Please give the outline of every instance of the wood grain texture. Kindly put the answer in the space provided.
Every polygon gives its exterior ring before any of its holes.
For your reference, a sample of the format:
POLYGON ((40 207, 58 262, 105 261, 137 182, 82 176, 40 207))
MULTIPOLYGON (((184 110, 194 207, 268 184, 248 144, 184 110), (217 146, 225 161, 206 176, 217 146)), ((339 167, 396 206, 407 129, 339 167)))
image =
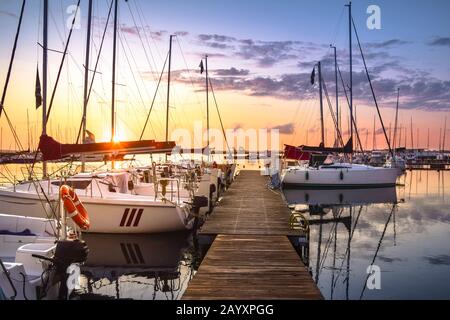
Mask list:
POLYGON ((266 186, 267 177, 261 176, 258 171, 242 171, 201 229, 201 234, 217 236, 184 294, 181 300, 251 300, 296 299, 323 299, 323 297, 287 236, 299 235, 299 231, 290 229, 289 220, 291 212, 283 200, 280 194, 269 190, 266 186))

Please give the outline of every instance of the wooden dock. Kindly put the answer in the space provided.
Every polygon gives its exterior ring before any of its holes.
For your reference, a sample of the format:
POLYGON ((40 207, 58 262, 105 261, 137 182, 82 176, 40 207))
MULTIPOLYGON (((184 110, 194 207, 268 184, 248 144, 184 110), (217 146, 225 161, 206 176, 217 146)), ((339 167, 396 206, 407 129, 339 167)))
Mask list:
POLYGON ((289 225, 290 211, 279 193, 269 190, 266 186, 268 180, 257 171, 242 171, 201 229, 200 234, 217 236, 182 298, 184 300, 221 299, 262 299, 266 300, 277 299, 324 299, 312 279, 310 274, 297 254, 287 236, 299 236, 299 231, 291 229, 289 225))

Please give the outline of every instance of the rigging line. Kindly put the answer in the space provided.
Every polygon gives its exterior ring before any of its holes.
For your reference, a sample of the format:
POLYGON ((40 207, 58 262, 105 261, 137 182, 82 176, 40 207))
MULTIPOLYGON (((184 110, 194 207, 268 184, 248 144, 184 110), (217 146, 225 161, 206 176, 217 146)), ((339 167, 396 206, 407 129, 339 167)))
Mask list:
MULTIPOLYGON (((200 100, 196 91, 195 92, 195 87, 192 76, 191 75, 191 71, 188 66, 187 61, 185 57, 184 53, 182 49, 180 41, 178 36, 176 36, 176 38, 180 51, 188 73, 191 85, 194 90, 194 93, 196 97, 198 106, 201 106, 200 100)), ((202 116, 204 116, 204 113, 202 109, 201 108, 202 116)))
POLYGON ((322 76, 322 82, 326 98, 327 102, 333 122, 341 144, 343 146, 345 145, 340 131, 339 129, 338 122, 333 110, 329 97, 327 88, 322 76))
MULTIPOLYGON (((360 208, 357 217, 353 226, 352 228, 351 226, 351 232, 348 243, 349 242, 350 243, 353 238, 354 232, 355 230, 361 214, 363 206, 360 206, 360 208)), ((346 256, 349 254, 349 249, 347 246, 346 252, 345 252, 343 257, 342 262, 338 270, 342 270, 343 265, 345 261, 346 256)), ((335 281, 333 285, 333 288, 335 288, 340 275, 340 273, 338 273, 338 274, 335 281)))
POLYGON ((215 94, 211 80, 211 78, 209 78, 209 83, 213 97, 215 104, 217 112, 221 126, 223 135, 224 135, 225 141, 226 142, 229 153, 231 153, 231 149, 228 142, 223 124, 220 112, 218 106, 217 100, 216 99, 215 94))
POLYGON ((119 35, 119 41, 123 50, 124 55, 126 59, 128 66, 130 70, 131 75, 135 85, 138 92, 139 97, 144 108, 145 110, 145 103, 140 90, 135 76, 132 70, 131 64, 129 58, 122 40, 123 34, 122 36, 120 32, 119 35))
MULTIPOLYGON (((184 53, 181 46, 181 43, 178 36, 175 36, 180 52, 186 68, 187 74, 188 72, 190 82, 193 89, 193 91, 197 101, 197 105, 200 107, 200 111, 203 118, 205 115, 203 109, 201 106, 200 100, 196 91, 191 73, 191 71, 188 66, 187 61, 185 57, 184 53)), ((194 136, 195 141, 196 143, 199 142, 198 139, 198 137, 194 136)), ((183 107, 182 111, 184 114, 187 119, 187 117, 186 113, 183 107)))
MULTIPOLYGON (((332 229, 330 232, 329 237, 327 240, 324 252, 319 263, 320 268, 319 270, 319 274, 321 271, 324 267, 325 261, 328 254, 329 249, 331 245, 333 235, 337 232, 337 227, 338 221, 336 221, 333 225, 332 229)), ((336 219, 340 219, 341 213, 342 215, 343 210, 340 210, 339 214, 336 218, 336 219)))
POLYGON ((154 66, 151 65, 150 60, 142 38, 141 33, 138 26, 137 25, 135 18, 130 5, 128 1, 127 4, 134 26, 136 30, 140 41, 143 48, 146 59, 149 66, 152 72, 154 82, 156 79, 154 76, 153 71, 153 67, 156 67, 156 63, 154 66))
MULTIPOLYGON (((294 123, 297 118, 298 114, 301 106, 301 102, 298 102, 296 110, 293 117, 293 119, 294 123)), ((291 135, 291 139, 290 144, 292 145, 294 142, 298 132, 297 127, 296 125, 294 131, 293 135, 291 135)))
MULTIPOLYGON (((104 42, 109 22, 110 19, 113 6, 114 0, 111 0, 111 3, 109 7, 109 10, 107 18, 101 40, 100 47, 98 51, 97 57, 90 85, 87 97, 87 102, 88 104, 89 100, 91 93, 93 89, 93 85, 98 66, 99 61, 103 47, 104 42)), ((77 135, 76 144, 78 144, 80 139, 82 128, 83 123, 83 119, 82 118, 80 125, 79 130, 77 135)))
POLYGON ((47 124, 52 107, 57 88, 61 73, 64 63, 68 48, 73 31, 77 15, 78 15, 79 8, 81 0, 78 0, 77 7, 77 8, 74 15, 68 37, 65 46, 62 59, 59 68, 56 80, 52 94, 50 102, 48 111, 46 117, 45 124, 47 124))
POLYGON ((360 51, 366 74, 370 87, 374 101, 383 131, 391 156, 394 157, 393 152, 391 148, 390 142, 388 137, 386 131, 380 111, 372 83, 368 70, 364 55, 362 49, 358 34, 353 18, 352 19, 352 23, 355 33, 360 51))
MULTIPOLYGON (((146 19, 145 15, 144 17, 144 12, 140 6, 140 5, 139 1, 134 1, 139 20, 140 20, 142 28, 144 25, 143 20, 148 21, 150 21, 150 19, 146 19)), ((155 46, 157 54, 158 54, 160 60, 162 61, 162 57, 155 40, 151 31, 150 32, 150 37, 152 40, 155 46)), ((150 45, 148 39, 147 34, 145 31, 145 29, 143 29, 144 31, 144 36, 145 34, 147 44, 150 50, 150 45)), ((152 59, 154 62, 155 68, 157 65, 154 60, 153 55, 152 54, 152 59)))
POLYGON ((0 103, 0 116, 1 116, 4 105, 5 100, 10 78, 14 60, 17 46, 18 38, 20 33, 23 17, 26 0, 23 0, 22 4, 21 9, 19 20, 15 37, 9 65, 5 82, 1 100, 0 103))
MULTIPOLYGON (((43 1, 40 1, 39 5, 38 18, 37 36, 36 39, 37 39, 37 43, 40 43, 40 37, 41 23, 42 11, 43 1)), ((38 44, 36 47, 36 59, 39 66, 39 56, 40 51, 39 46, 38 44)))
POLYGON ((333 41, 330 43, 335 43, 337 37, 339 33, 340 29, 339 27, 340 27, 342 20, 345 8, 346 7, 342 7, 341 13, 337 23, 335 27, 335 32, 333 37, 333 41))
MULTIPOLYGON (((147 113, 147 108, 146 110, 144 99, 143 99, 137 82, 135 78, 134 73, 132 73, 132 76, 139 94, 142 103, 143 109, 144 112, 147 113)), ((129 45, 127 39, 126 41, 126 37, 124 37, 125 43, 127 46, 131 54, 131 57, 136 67, 137 70, 138 68, 138 64, 137 66, 136 60, 129 45)), ((124 53, 126 57, 130 69, 131 71, 131 65, 127 54, 123 45, 122 38, 120 38, 120 39, 124 53)), ((141 74, 138 72, 140 78, 145 90, 147 96, 150 96, 147 90, 147 88, 141 74)), ((152 130, 155 137, 156 137, 156 134, 152 125, 150 123, 150 126, 152 130)), ((155 93, 155 97, 156 99, 156 95, 158 91, 156 91, 155 93)), ((139 124, 139 121, 135 122, 139 124)), ((121 36, 123 37, 123 33, 121 36)), ((138 119, 137 117, 136 120, 138 119)), ((142 139, 141 137, 140 140, 142 139)))
MULTIPOLYGON (((374 264, 378 254, 379 250, 381 247, 382 242, 384 238, 387 227, 395 210, 396 206, 395 203, 392 208, 389 216, 387 221, 385 225, 381 236, 378 243, 377 248, 374 255, 371 263, 369 266, 370 268, 374 264)), ((366 278, 363 288, 360 295, 360 301, 362 298, 364 293, 367 286, 366 284, 368 279, 371 274, 369 273, 366 278)))
MULTIPOLYGON (((147 62, 150 67, 151 71, 156 70, 158 70, 157 64, 152 53, 152 51, 149 40, 148 41, 147 30, 149 28, 144 25, 143 20, 141 16, 137 1, 134 1, 136 11, 140 24, 140 26, 143 32, 145 41, 147 45, 148 50, 150 54, 151 59, 153 63, 153 66, 148 57, 146 54, 147 62)), ((163 60, 156 44, 156 43, 153 38, 152 33, 153 32, 149 31, 151 36, 157 52, 161 61, 163 60)), ((163 101, 166 97, 160 91, 159 95, 161 100, 163 101)), ((137 24, 134 19, 134 17, 132 14, 133 21, 136 27, 137 24)), ((142 40, 141 39, 141 43, 145 51, 145 46, 142 40)), ((152 75, 155 82, 156 82, 156 78, 152 71, 152 75)), ((130 7, 130 11, 131 13, 131 9, 130 7)))
MULTIPOLYGON (((136 61, 136 59, 126 37, 123 37, 123 39, 131 55, 131 58, 134 63, 134 65, 136 69, 140 79, 143 87, 145 90, 146 95, 148 99, 149 101, 150 99, 150 95, 148 91, 147 86, 142 75, 140 71, 139 73, 139 67, 136 61)), ((139 87, 137 83, 137 81, 135 81, 136 86, 138 91, 139 91, 139 87)), ((147 111, 145 107, 145 104, 143 103, 144 108, 143 109, 146 114, 147 111)), ((154 76, 152 69, 151 71, 152 75, 154 76)), ((154 78, 155 83, 156 82, 156 78, 154 78)), ((125 48, 123 48, 123 49, 125 53, 125 48)), ((131 65, 130 67, 130 72, 131 70, 131 65)), ((134 78, 134 73, 133 76, 134 78)))
POLYGON ((168 53, 164 62, 163 68, 162 68, 161 72, 153 98, 148 114, 143 128, 140 136, 139 140, 142 140, 144 134, 152 111, 154 106, 154 104, 157 94, 159 88, 164 72, 169 55, 169 53, 168 53))
MULTIPOLYGON (((350 104, 347 92, 340 68, 338 66, 338 71, 341 81, 344 92, 346 99, 348 107, 350 108, 350 104)), ((359 134, 358 128, 356 127, 356 123, 353 116, 351 118, 353 125, 355 129, 355 133, 362 153, 364 154, 364 150, 363 150, 359 134)))

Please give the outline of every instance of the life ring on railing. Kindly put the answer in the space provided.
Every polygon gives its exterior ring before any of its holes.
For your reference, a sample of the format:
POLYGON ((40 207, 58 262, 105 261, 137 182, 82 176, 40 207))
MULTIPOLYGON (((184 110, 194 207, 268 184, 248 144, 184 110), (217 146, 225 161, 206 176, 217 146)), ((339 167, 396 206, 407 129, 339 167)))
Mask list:
POLYGON ((83 230, 88 230, 90 226, 90 222, 88 213, 86 209, 79 199, 77 195, 73 189, 67 185, 62 185, 60 188, 60 195, 63 201, 64 207, 68 213, 68 217, 72 218, 73 221, 83 230))

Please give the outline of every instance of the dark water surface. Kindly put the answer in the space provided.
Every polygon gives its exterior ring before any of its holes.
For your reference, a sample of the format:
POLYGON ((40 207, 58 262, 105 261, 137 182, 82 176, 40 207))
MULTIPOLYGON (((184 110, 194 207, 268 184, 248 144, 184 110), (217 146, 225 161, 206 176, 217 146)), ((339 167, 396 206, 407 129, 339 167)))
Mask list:
MULTIPOLYGON (((424 171, 409 171, 399 179, 401 185, 394 188, 351 190, 284 190, 285 199, 310 220, 309 244, 304 244, 302 258, 310 269, 313 277, 326 299, 450 299, 450 172, 424 171), (380 268, 380 289, 370 289, 366 287, 367 269, 371 264, 380 268)), ((180 299, 203 255, 192 233, 182 232, 157 235, 84 235, 90 249, 88 261, 82 268, 82 291, 89 297, 120 299, 180 299)))
POLYGON ((320 290, 326 299, 450 299, 450 172, 424 171, 409 171, 398 180, 405 185, 392 188, 357 190, 285 190, 285 197, 290 204, 299 204, 295 207, 311 220, 309 250, 309 257, 304 257, 320 290), (367 268, 371 265, 378 266, 380 271, 380 289, 370 289, 365 285, 368 277, 367 268))

